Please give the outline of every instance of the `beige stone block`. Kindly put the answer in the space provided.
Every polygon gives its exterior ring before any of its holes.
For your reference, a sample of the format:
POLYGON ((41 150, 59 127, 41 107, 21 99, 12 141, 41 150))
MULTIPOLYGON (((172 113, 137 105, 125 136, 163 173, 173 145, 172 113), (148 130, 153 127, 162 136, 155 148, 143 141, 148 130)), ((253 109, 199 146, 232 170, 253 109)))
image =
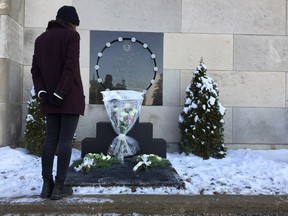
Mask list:
POLYGON ((284 108, 233 108, 233 143, 236 144, 287 144, 288 142, 287 124, 288 120, 288 110, 284 108))
POLYGON ((31 72, 31 66, 24 66, 23 73, 23 103, 26 104, 27 104, 27 101, 29 101, 31 97, 31 91, 33 87, 33 84, 31 72))
POLYGON ((166 147, 167 145, 167 153, 179 152, 178 143, 167 143, 166 147))
POLYGON ((6 127, 7 129, 6 122, 7 122, 6 117, 6 103, 0 102, 0 120, 1 118, 0 125, 0 146, 5 146, 7 145, 6 140, 6 127))
POLYGON ((24 33, 24 50, 23 59, 24 65, 32 65, 32 60, 34 52, 34 45, 36 38, 42 34, 44 31, 45 33, 45 28, 25 28, 24 33))
POLYGON ((140 122, 151 122, 153 125, 153 137, 156 138, 162 138, 166 140, 166 141, 170 143, 175 142, 179 142, 180 138, 180 132, 178 128, 178 121, 179 115, 183 107, 175 106, 142 106, 140 117, 140 122))
POLYGON ((235 35, 234 38, 234 70, 247 70, 270 71, 287 71, 288 65, 288 37, 274 36, 255 36, 251 35, 247 36, 235 35))
POLYGON ((9 72, 9 80, 6 80, 6 82, 9 82, 9 102, 13 103, 14 104, 19 104, 22 102, 23 88, 23 66, 11 61, 8 63, 10 64, 8 74, 9 72))
MULTIPOLYGON (((207 72, 207 76, 211 77, 218 86, 219 92, 219 101, 225 106, 229 106, 268 107, 285 107, 285 73, 281 72, 258 72, 226 71, 210 71, 208 68, 207 72)), ((189 70, 183 70, 181 72, 180 99, 180 105, 183 105, 186 97, 186 89, 191 82, 193 77, 193 72, 189 70)))
POLYGON ((224 122, 225 120, 224 127, 224 141, 225 145, 227 143, 232 143, 233 137, 233 126, 232 128, 233 122, 233 109, 230 107, 225 107, 226 109, 224 117, 224 122))
POLYGON ((231 70, 233 66, 233 35, 219 35, 197 34, 186 34, 168 33, 164 35, 164 69, 193 69, 197 67, 202 56, 205 62, 211 70, 231 70))
POLYGON ((21 0, 20 1, 18 0, 10 0, 11 2, 10 10, 10 14, 11 18, 17 22, 21 25, 23 26, 24 24, 24 15, 25 1, 21 0))
POLYGON ((178 106, 180 103, 180 94, 179 90, 180 76, 180 71, 178 70, 164 70, 163 77, 163 105, 166 106, 178 106))
POLYGON ((77 140, 80 141, 87 137, 96 137, 96 123, 100 121, 109 121, 109 119, 106 111, 104 105, 86 105, 85 112, 84 116, 80 116, 80 117, 76 132, 77 136, 77 140))
POLYGON ((22 117, 22 108, 21 110, 22 102, 22 79, 23 77, 22 66, 15 62, 11 61, 7 59, 0 59, 0 84, 1 88, 0 95, 0 146, 12 145, 13 144, 18 144, 21 138, 21 131, 22 123, 21 125, 22 117))
POLYGON ((257 150, 273 150, 288 149, 288 145, 287 143, 281 144, 273 144, 275 143, 267 144, 244 144, 240 143, 242 144, 227 144, 226 146, 228 150, 246 149, 257 150))
POLYGON ((1 88, 0 95, 0 102, 5 103, 10 103, 8 102, 17 103, 21 103, 22 99, 22 85, 23 71, 22 66, 14 62, 7 59, 0 59, 0 84, 1 88))
POLYGON ((288 89, 287 85, 288 81, 288 75, 286 71, 286 86, 285 84, 286 89, 286 93, 285 104, 287 108, 288 106, 288 89))
POLYGON ((0 18, 0 58, 5 58, 10 59, 18 63, 23 63, 23 27, 18 24, 9 17, 9 16, 5 15, 1 15, 0 18))
POLYGON ((11 0, 2 0, 0 3, 0 15, 9 15, 10 10, 11 6, 11 0))
POLYGON ((285 91, 286 87, 285 80, 285 72, 263 72, 221 71, 207 71, 207 75, 212 78, 214 82, 218 84, 219 94, 219 98, 221 103, 226 106, 254 107, 285 107, 285 91))
POLYGON ((1 88, 0 95, 0 103, 6 103, 8 101, 9 95, 9 60, 0 58, 0 84, 1 88))
POLYGON ((81 75, 84 92, 85 98, 85 103, 88 104, 89 104, 89 92, 90 84, 89 79, 90 77, 89 68, 81 68, 81 75))
POLYGON ((215 1, 207 0, 182 0, 183 18, 182 28, 184 32, 203 33, 217 33, 240 34, 253 34, 286 35, 286 0, 273 0, 275 1, 267 0, 213 0, 215 1))
POLYGON ((183 106, 186 98, 186 91, 187 87, 191 84, 194 74, 194 70, 181 70, 180 81, 180 103, 179 105, 183 106))
POLYGON ((6 137, 5 141, 6 145, 12 145, 16 146, 20 143, 22 135, 21 133, 22 123, 22 104, 9 103, 5 105, 7 106, 6 114, 6 137))
POLYGON ((181 0, 145 0, 147 1, 136 0, 132 1, 128 0, 114 1, 116 0, 107 0, 103 1, 99 0, 74 0, 73 3, 79 12, 80 22, 80 28, 84 29, 124 31, 134 31, 157 32, 177 32, 181 31, 181 0))
POLYGON ((90 31, 88 30, 79 30, 80 38, 80 66, 83 67, 89 67, 90 57, 90 31))
POLYGON ((64 5, 72 5, 73 0, 48 0, 50 1, 44 0, 25 0, 25 27, 35 27, 46 28, 47 24, 50 20, 55 20, 58 9, 64 5))
POLYGON ((22 119, 22 110, 21 105, 10 103, 0 103, 0 120, 1 118, 0 125, 0 146, 15 145, 15 146, 19 144, 22 136, 21 131, 22 123, 21 125, 22 119))

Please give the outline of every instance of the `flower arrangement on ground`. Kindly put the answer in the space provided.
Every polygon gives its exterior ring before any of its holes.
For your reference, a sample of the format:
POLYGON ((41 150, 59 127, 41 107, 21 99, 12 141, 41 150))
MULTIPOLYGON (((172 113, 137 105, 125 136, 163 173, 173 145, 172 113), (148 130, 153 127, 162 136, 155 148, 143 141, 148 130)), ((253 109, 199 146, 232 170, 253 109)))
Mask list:
POLYGON ((87 172, 94 168, 109 167, 113 165, 114 164, 120 163, 120 161, 116 158, 109 155, 105 155, 102 153, 99 154, 95 153, 88 153, 82 158, 74 161, 72 165, 73 166, 75 171, 77 172, 81 171, 83 172, 87 172))
POLYGON ((141 170, 147 170, 148 167, 164 167, 168 162, 168 160, 166 159, 164 159, 157 155, 153 154, 142 154, 144 155, 139 155, 134 158, 135 162, 139 162, 134 166, 133 171, 135 172, 141 170))
POLYGON ((126 135, 132 128, 140 114, 141 107, 143 100, 143 93, 141 92, 126 90, 113 90, 111 91, 102 91, 104 104, 109 118, 111 122, 112 126, 114 130, 118 135, 112 142, 108 150, 108 155, 115 156, 120 160, 123 161, 125 156, 131 156, 135 154, 139 151, 139 145, 137 141, 133 138, 126 135))
MULTIPOLYGON (((103 153, 97 154, 99 153, 89 153, 84 156, 85 157, 74 161, 73 162, 72 166, 76 172, 88 172, 92 169, 97 168, 104 168, 111 167, 112 165, 121 163, 122 161, 115 157, 116 156, 104 155, 103 153)), ((168 161, 167 159, 164 159, 157 155, 153 154, 141 154, 143 155, 138 155, 133 158, 133 162, 138 163, 133 167, 133 171, 136 172, 141 170, 145 170, 145 171, 150 167, 163 167, 167 165, 168 161)))

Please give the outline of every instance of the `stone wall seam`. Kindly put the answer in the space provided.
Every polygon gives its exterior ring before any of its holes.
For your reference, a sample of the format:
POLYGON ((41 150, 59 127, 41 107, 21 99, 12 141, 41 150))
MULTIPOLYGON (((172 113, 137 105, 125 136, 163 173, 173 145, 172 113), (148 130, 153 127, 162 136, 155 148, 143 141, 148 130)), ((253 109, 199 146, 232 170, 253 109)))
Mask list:
POLYGON ((287 31, 288 25, 288 13, 287 15, 288 11, 288 0, 286 0, 286 35, 288 35, 288 29, 287 31))
POLYGON ((288 91, 287 82, 287 73, 288 73, 286 70, 285 75, 285 99, 284 97, 285 103, 285 107, 287 108, 288 103, 287 98, 288 100, 287 95, 288 91))
POLYGON ((233 126, 234 118, 234 108, 233 107, 229 107, 231 108, 231 144, 232 142, 234 145, 233 139, 234 141, 234 127, 233 129, 234 125, 233 126))
POLYGON ((233 34, 232 37, 233 37, 232 42, 232 53, 233 51, 232 56, 233 56, 232 59, 232 69, 234 72, 235 68, 235 34, 233 34))

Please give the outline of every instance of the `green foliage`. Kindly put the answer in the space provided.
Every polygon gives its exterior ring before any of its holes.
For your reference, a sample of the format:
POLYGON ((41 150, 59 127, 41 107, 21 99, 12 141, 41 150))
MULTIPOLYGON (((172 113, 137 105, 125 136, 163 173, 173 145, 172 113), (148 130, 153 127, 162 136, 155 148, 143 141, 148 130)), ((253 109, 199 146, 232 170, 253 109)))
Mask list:
POLYGON ((157 155, 153 154, 144 154, 142 155, 138 155, 133 158, 134 161, 138 163, 137 164, 133 169, 134 172, 141 170, 147 171, 148 167, 163 167, 167 165, 168 164, 168 160, 162 158, 157 155))
POLYGON ((26 147, 29 152, 35 155, 39 156, 41 155, 42 147, 43 144, 45 139, 45 118, 41 115, 40 110, 40 104, 35 93, 34 89, 32 89, 31 92, 31 97, 32 97, 28 102, 28 113, 26 117, 26 128, 24 132, 25 138, 25 139, 27 143, 26 147))
POLYGON ((109 167, 113 165, 113 164, 117 164, 120 163, 120 160, 119 160, 115 157, 108 155, 107 156, 102 153, 99 154, 95 153, 89 153, 84 156, 85 157, 74 161, 73 162, 72 166, 73 166, 75 171, 89 172, 91 169, 96 168, 100 168, 109 167))
POLYGON ((144 157, 145 158, 146 156, 147 161, 150 161, 151 162, 150 166, 153 167, 160 167, 158 166, 162 167, 166 165, 167 164, 167 160, 160 157, 154 154, 148 154, 150 155, 144 154, 142 155, 138 155, 134 157, 135 162, 138 162, 145 161, 144 157))
POLYGON ((183 110, 179 117, 179 126, 181 137, 179 145, 179 150, 187 154, 192 153, 205 159, 209 159, 210 157, 217 158, 224 158, 226 154, 226 149, 224 146, 224 127, 224 121, 225 109, 219 102, 219 93, 217 85, 210 77, 206 76, 207 69, 203 62, 200 64, 195 71, 192 81, 186 90, 186 99, 183 110))

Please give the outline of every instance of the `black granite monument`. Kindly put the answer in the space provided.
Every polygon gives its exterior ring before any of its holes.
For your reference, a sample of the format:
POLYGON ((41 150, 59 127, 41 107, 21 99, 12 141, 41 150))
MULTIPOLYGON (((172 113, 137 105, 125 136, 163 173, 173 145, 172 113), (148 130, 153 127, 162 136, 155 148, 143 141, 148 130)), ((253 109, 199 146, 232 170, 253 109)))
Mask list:
MULTIPOLYGON (((153 127, 152 123, 146 122, 139 123, 137 120, 131 131, 126 135, 135 139, 139 144, 140 150, 138 154, 155 154, 161 157, 166 158, 166 150, 167 152, 166 141, 163 139, 153 139, 153 127)), ((96 137, 92 137, 86 138, 82 140, 81 151, 81 156, 84 157, 88 153, 101 153, 106 154, 109 147, 113 140, 117 135, 113 129, 110 122, 98 122, 96 125, 96 137)))
MULTIPOLYGON (((90 103, 99 103, 103 101, 99 99, 100 92, 104 90, 128 90, 142 91, 146 92, 155 82, 159 85, 154 89, 153 98, 144 98, 144 105, 162 105, 162 77, 163 65, 162 61, 163 51, 163 34, 156 33, 108 32, 99 32, 93 31, 91 34, 91 46, 96 46, 91 48, 91 68, 97 72, 91 72, 90 84, 92 83, 90 90, 90 103), (146 38, 150 35, 149 42, 157 50, 155 55, 152 51, 147 43, 140 40, 146 38), (156 56, 160 57, 160 64, 156 64, 156 56), (102 42, 102 49, 99 48, 99 41, 102 42), (94 52, 95 47, 99 50, 94 52), (92 37, 96 35, 101 38, 92 37), (114 38, 107 42, 111 37, 114 38), (158 82, 155 81, 158 76, 158 82), (103 49, 103 41, 105 42, 103 49), (111 49, 112 45, 115 49, 111 49)), ((166 186, 181 188, 185 185, 175 170, 169 162, 167 166, 163 167, 155 167, 151 168, 146 172, 141 171, 137 172, 133 172, 134 163, 131 155, 124 158, 123 163, 115 164, 108 168, 91 169, 88 173, 75 172, 71 166, 67 176, 66 184, 73 186, 93 186, 97 185, 106 186, 122 185, 125 186, 153 186, 157 187, 166 186)), ((166 159, 167 144, 165 140, 160 138, 153 138, 153 125, 149 122, 139 122, 138 118, 134 125, 127 135, 135 139, 139 144, 140 151, 135 154, 154 154, 166 159)), ((114 138, 118 136, 114 130, 110 122, 98 122, 96 125, 96 132, 95 137, 88 137, 81 141, 81 156, 82 158, 88 153, 102 153, 106 155, 109 148, 114 138)))

